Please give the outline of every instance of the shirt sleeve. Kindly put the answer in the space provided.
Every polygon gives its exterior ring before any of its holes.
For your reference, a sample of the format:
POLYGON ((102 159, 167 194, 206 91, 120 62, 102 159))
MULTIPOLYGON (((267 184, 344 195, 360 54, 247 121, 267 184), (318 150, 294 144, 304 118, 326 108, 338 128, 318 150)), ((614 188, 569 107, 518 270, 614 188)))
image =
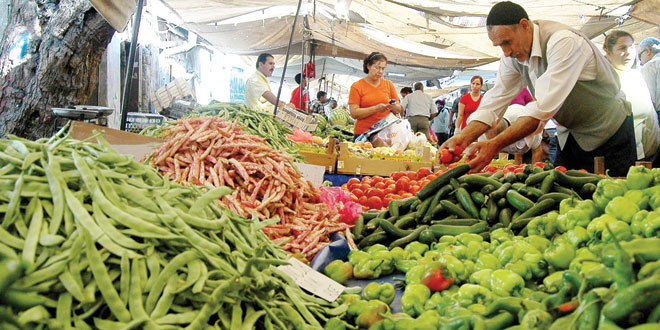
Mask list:
POLYGON ((546 71, 538 77, 535 86, 535 90, 536 102, 526 105, 526 113, 535 118, 545 122, 554 116, 574 87, 577 81, 588 62, 594 58, 593 50, 584 38, 570 31, 566 30, 555 33, 548 42, 547 49, 547 59, 548 65, 546 71))
POLYGON ((361 107, 361 97, 357 87, 353 84, 350 89, 349 96, 348 104, 355 104, 359 106, 357 107, 361 107))
POLYGON ((253 77, 251 86, 253 93, 253 95, 255 95, 259 98, 263 97, 264 93, 270 90, 269 86, 258 77, 253 77))
POLYGON ((492 127, 496 123, 501 119, 508 106, 523 88, 523 82, 522 77, 518 70, 513 66, 511 58, 502 57, 500 61, 498 72, 497 79, 493 88, 486 92, 481 101, 479 108, 468 117, 468 124, 475 120, 486 124, 492 127))
POLYGON ((658 89, 658 82, 660 79, 660 75, 659 64, 655 62, 650 62, 643 67, 641 71, 650 93, 652 101, 656 109, 658 109, 658 102, 660 102, 658 98, 659 94, 658 89))

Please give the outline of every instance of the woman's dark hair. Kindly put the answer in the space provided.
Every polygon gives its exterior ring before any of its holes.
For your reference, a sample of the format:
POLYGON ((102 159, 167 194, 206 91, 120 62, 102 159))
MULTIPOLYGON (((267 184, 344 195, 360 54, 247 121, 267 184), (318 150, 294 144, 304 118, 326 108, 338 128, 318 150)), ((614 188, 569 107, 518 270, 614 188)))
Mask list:
POLYGON ((294 79, 295 79, 296 83, 300 85, 301 84, 302 76, 299 72, 297 75, 296 73, 296 75, 294 79))
POLYGON ((413 90, 409 87, 403 87, 400 91, 401 94, 405 93, 409 94, 413 93, 413 90))
POLYGON ((483 86, 483 78, 481 76, 475 75, 477 76, 473 76, 470 80, 471 84, 475 79, 479 79, 482 86, 483 86))
POLYGON ((368 74, 368 66, 373 64, 378 61, 385 60, 387 63, 387 59, 385 55, 381 53, 377 52, 372 52, 369 56, 364 59, 363 66, 363 70, 365 74, 368 74))
POLYGON ((607 34, 607 35, 603 44, 604 51, 605 50, 607 50, 612 51, 614 46, 617 42, 619 38, 624 37, 630 37, 633 41, 634 43, 634 39, 633 36, 629 33, 625 31, 621 30, 614 30, 607 34))

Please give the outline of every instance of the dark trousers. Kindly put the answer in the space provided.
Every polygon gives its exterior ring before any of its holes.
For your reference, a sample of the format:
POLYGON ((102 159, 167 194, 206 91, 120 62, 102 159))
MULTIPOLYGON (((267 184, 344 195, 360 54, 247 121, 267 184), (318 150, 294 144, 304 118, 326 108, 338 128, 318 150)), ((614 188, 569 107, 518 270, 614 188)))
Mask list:
POLYGON ((429 140, 430 142, 429 130, 430 122, 428 117, 424 116, 411 116, 407 118, 411 126, 412 132, 416 133, 420 132, 426 135, 428 141, 429 140))
POLYGON ((624 121, 616 133, 601 146, 591 151, 584 151, 578 144, 570 133, 563 148, 558 148, 554 164, 556 166, 562 165, 569 169, 585 169, 590 172, 594 172, 594 157, 603 156, 605 160, 605 169, 609 171, 609 175, 615 177, 625 177, 630 166, 633 165, 636 159, 636 148, 632 115, 630 115, 624 121))
POLYGON ((442 145, 449 137, 449 134, 447 133, 435 133, 438 140, 438 145, 442 145))

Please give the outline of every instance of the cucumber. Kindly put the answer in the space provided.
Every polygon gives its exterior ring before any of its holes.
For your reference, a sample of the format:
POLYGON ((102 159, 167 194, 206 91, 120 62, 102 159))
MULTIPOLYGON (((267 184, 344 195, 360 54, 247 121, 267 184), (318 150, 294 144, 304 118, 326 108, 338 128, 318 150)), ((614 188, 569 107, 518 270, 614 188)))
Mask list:
POLYGON ((486 220, 490 223, 495 222, 497 219, 499 211, 496 203, 493 199, 489 199, 487 203, 486 203, 488 212, 487 210, 486 220))
POLYGON ((404 230, 397 227, 393 224, 389 222, 386 220, 381 220, 380 223, 380 228, 381 228, 388 234, 397 237, 403 237, 408 235, 413 231, 411 230, 404 230))
POLYGON ((535 205, 519 215, 519 217, 513 219, 519 218, 523 219, 525 218, 529 218, 546 213, 554 207, 556 202, 552 199, 546 199, 536 203, 535 205))
POLYGON ((356 220, 354 224, 354 226, 351 230, 353 237, 354 240, 360 240, 362 237, 364 226, 364 214, 363 212, 356 220))
POLYGON ((556 178, 556 182, 561 185, 565 187, 574 188, 580 190, 584 184, 588 183, 597 184, 601 179, 601 177, 595 176, 573 177, 567 175, 562 172, 555 169, 553 172, 556 178))
POLYGON ((456 198, 465 211, 473 218, 479 218, 479 212, 472 199, 469 193, 464 188, 459 188, 456 192, 456 198))
POLYGON ((535 185, 541 183, 546 177, 552 173, 552 171, 545 171, 531 175, 525 180, 525 184, 529 186, 535 185))
POLYGON ((468 175, 461 176, 458 181, 462 183, 466 183, 472 186, 482 187, 490 184, 496 188, 499 188, 502 184, 498 180, 476 174, 472 174, 468 175))
POLYGON ((364 249, 375 244, 381 243, 387 239, 387 234, 384 232, 376 232, 362 239, 357 245, 360 250, 364 249))
POLYGON ((545 194, 549 193, 555 180, 555 176, 553 171, 547 171, 551 173, 545 177, 542 181, 541 184, 540 189, 543 194, 545 194))
POLYGON ((416 223, 415 219, 415 215, 414 213, 410 213, 408 214, 403 216, 398 219, 394 224, 394 226, 400 229, 404 229, 415 225, 416 223))
POLYGON ((512 213, 511 209, 507 208, 503 208, 499 213, 499 221, 503 226, 508 227, 512 220, 512 213))
POLYGON ((571 196, 571 195, 563 193, 555 192, 551 192, 553 193, 549 193, 545 194, 538 200, 539 202, 544 200, 551 199, 555 201, 556 202, 561 202, 561 200, 572 197, 571 196))
POLYGON ((521 212, 524 212, 534 206, 533 202, 527 198, 523 196, 518 192, 514 190, 509 190, 506 194, 507 202, 516 209, 521 212))
POLYGON ((467 173, 470 169, 470 165, 466 163, 457 166, 449 170, 436 178, 424 186, 421 190, 417 192, 416 196, 420 199, 426 199, 434 193, 439 189, 448 183, 451 178, 456 178, 461 176, 467 173))
POLYGON ((487 195, 497 189, 493 186, 489 184, 482 187, 481 192, 482 194, 487 195))
MULTIPOLYGON (((467 212, 460 207, 453 203, 447 200, 441 200, 440 203, 444 209, 448 212, 452 214, 454 214, 460 218, 472 218, 472 216, 467 212)), ((474 218, 478 217, 478 215, 474 218)))
POLYGON ((398 239, 389 244, 389 248, 390 250, 396 247, 404 246, 418 239, 422 231, 426 230, 429 227, 425 225, 422 225, 406 236, 398 239))
POLYGON ((470 194, 470 195, 472 199, 475 204, 480 206, 484 204, 485 202, 485 196, 481 192, 475 191, 470 194))
POLYGON ((477 219, 445 219, 447 220, 435 221, 434 220, 433 224, 452 225, 453 226, 469 226, 482 222, 481 220, 477 219))
POLYGON ((483 232, 488 230, 488 226, 485 221, 481 221, 473 225, 467 226, 457 226, 438 224, 433 225, 429 227, 437 239, 446 235, 455 236, 459 235, 463 233, 468 233, 479 234, 483 232))
POLYGON ((494 191, 490 194, 490 198, 497 200, 498 200, 503 197, 505 197, 507 191, 511 188, 511 184, 510 183, 506 183, 496 190, 494 191))

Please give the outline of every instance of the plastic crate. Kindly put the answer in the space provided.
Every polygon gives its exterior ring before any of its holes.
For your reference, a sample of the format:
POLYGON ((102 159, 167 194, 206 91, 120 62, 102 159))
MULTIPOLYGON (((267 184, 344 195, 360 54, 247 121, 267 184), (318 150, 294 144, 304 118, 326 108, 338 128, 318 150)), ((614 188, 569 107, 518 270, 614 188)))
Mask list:
POLYGON ((126 131, 138 133, 143 129, 149 126, 157 125, 161 125, 165 121, 165 117, 157 114, 146 113, 134 112, 128 112, 126 120, 126 131))
POLYGON ((287 126, 291 128, 299 128, 304 131, 311 132, 315 131, 318 123, 316 119, 313 114, 307 114, 297 110, 284 107, 285 108, 278 108, 278 112, 276 118, 282 122, 287 126))

